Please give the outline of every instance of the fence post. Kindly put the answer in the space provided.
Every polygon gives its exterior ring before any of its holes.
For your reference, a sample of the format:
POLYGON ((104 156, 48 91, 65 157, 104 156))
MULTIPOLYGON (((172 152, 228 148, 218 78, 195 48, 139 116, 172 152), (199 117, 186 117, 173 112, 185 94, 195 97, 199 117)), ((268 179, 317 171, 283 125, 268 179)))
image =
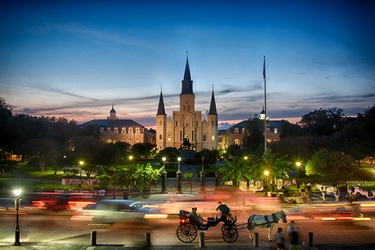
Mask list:
POLYGON ((92 246, 96 246, 97 238, 97 232, 96 231, 92 231, 91 234, 91 244, 92 246))
POLYGON ((150 232, 146 232, 145 235, 145 246, 147 247, 151 247, 151 237, 150 232))
POLYGON ((199 239, 199 247, 205 247, 205 238, 204 240, 205 233, 204 232, 200 232, 199 239))
POLYGON ((259 247, 259 233, 258 232, 254 232, 254 237, 253 246, 255 247, 259 247))
POLYGON ((308 246, 311 247, 313 247, 313 232, 309 232, 308 234, 309 238, 308 246))

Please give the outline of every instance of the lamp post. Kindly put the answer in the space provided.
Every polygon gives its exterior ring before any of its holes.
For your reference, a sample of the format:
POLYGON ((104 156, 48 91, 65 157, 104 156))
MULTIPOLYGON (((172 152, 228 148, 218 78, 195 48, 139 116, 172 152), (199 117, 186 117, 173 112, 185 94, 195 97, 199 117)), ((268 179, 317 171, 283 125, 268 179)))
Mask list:
POLYGON ((129 158, 130 163, 132 163, 133 157, 134 156, 130 155, 129 158))
POLYGON ((178 171, 176 172, 177 180, 177 193, 182 193, 181 182, 182 172, 180 166, 181 157, 176 158, 178 159, 178 171))
POLYGON ((166 193, 166 192, 167 187, 166 189, 167 184, 166 186, 167 178, 167 172, 165 168, 165 165, 166 157, 162 157, 163 163, 163 171, 161 172, 162 176, 162 193, 166 193))
POLYGON ((13 190, 13 194, 15 195, 15 202, 16 218, 16 222, 15 237, 15 241, 14 246, 19 246, 21 245, 20 240, 19 220, 19 216, 20 198, 21 190, 17 189, 19 190, 13 190))
POLYGON ((205 157, 203 156, 201 157, 202 163, 202 169, 200 174, 201 176, 201 192, 205 192, 206 190, 206 180, 205 176, 204 163, 205 157))
POLYGON ((84 161, 79 161, 80 167, 80 177, 82 177, 82 167, 84 163, 84 161))
POLYGON ((269 171, 267 170, 265 171, 264 172, 265 177, 266 175, 265 184, 265 195, 267 198, 268 194, 268 179, 269 171))

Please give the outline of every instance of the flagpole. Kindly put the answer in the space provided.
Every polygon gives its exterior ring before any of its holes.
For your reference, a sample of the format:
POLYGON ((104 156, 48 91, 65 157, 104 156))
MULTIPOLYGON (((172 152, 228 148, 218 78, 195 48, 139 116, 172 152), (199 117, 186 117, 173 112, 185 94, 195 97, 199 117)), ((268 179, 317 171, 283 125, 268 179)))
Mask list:
POLYGON ((264 110, 265 114, 264 121, 264 154, 266 153, 267 147, 267 139, 266 135, 267 129, 267 114, 266 97, 266 72, 265 61, 265 57, 264 55, 263 71, 264 89, 264 110))

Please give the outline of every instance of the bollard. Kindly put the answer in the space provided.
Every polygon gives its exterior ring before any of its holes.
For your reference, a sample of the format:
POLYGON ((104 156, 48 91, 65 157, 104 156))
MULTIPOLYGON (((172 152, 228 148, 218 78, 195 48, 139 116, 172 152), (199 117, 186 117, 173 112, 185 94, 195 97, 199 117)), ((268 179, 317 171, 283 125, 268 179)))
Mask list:
POLYGON ((96 246, 97 234, 97 232, 96 231, 92 231, 91 234, 91 244, 92 246, 96 246))
POLYGON ((253 246, 255 247, 259 247, 259 233, 258 232, 254 232, 254 237, 253 246))
POLYGON ((311 247, 313 247, 313 232, 309 232, 308 234, 309 238, 308 246, 311 247))
POLYGON ((147 247, 151 247, 151 236, 149 232, 146 232, 145 235, 145 246, 147 247))
POLYGON ((203 247, 201 248, 205 247, 205 238, 204 240, 205 233, 204 232, 200 232, 199 239, 199 247, 203 247))

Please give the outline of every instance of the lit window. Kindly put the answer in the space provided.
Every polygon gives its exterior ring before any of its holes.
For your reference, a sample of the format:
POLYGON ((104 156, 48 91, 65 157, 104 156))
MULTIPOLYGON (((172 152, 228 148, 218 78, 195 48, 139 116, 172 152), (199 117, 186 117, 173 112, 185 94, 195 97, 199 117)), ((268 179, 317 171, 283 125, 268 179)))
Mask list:
POLYGON ((103 133, 104 131, 104 127, 100 127, 100 133, 103 133))
POLYGON ((234 142, 235 145, 240 145, 240 140, 239 139, 235 139, 234 142))
POLYGON ((114 129, 115 134, 116 133, 118 133, 118 128, 116 126, 114 129))
POLYGON ((140 128, 138 126, 136 129, 136 133, 140 133, 140 128))
POLYGON ((133 128, 131 126, 129 129, 129 133, 133 133, 133 128))
POLYGON ((274 128, 274 133, 278 134, 276 133, 278 133, 278 128, 274 128))
POLYGON ((242 128, 242 132, 244 135, 245 131, 245 128, 242 128))
POLYGON ((235 127, 237 128, 234 128, 234 133, 239 133, 239 128, 235 127))
POLYGON ((122 126, 121 133, 126 133, 126 129, 127 128, 123 127, 122 126))
POLYGON ((138 139, 135 140, 136 143, 140 143, 140 140, 138 139))
POLYGON ((107 127, 107 131, 111 131, 111 127, 107 127))
POLYGON ((215 140, 215 135, 212 135, 212 140, 215 140))
POLYGON ((172 136, 168 135, 168 141, 171 141, 171 137, 172 136))

